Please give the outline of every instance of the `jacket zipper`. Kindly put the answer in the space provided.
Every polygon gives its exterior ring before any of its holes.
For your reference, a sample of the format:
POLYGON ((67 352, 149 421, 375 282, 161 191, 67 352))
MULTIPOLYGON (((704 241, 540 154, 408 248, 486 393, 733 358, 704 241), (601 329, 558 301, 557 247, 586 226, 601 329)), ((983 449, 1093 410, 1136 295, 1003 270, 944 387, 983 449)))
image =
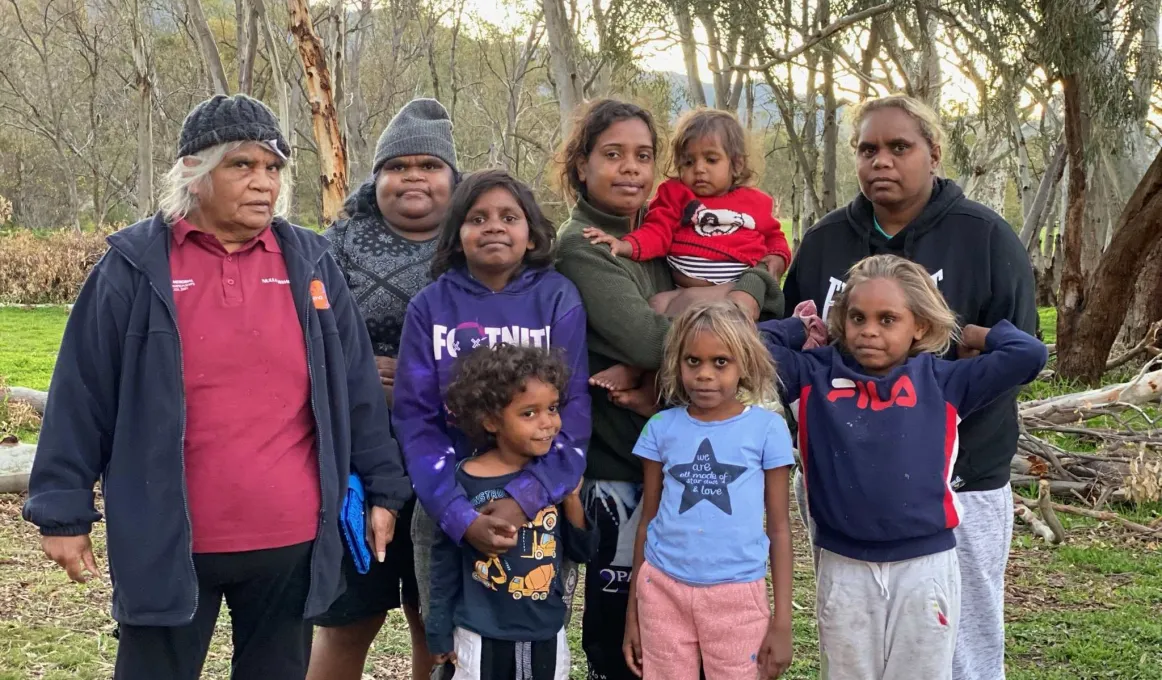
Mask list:
MULTIPOLYGON (((310 288, 308 284, 308 299, 301 320, 304 337, 308 367, 309 388, 312 414, 315 421, 316 454, 319 479, 320 497, 320 508, 315 540, 311 552, 311 561, 309 569, 308 591, 306 601, 309 602, 313 593, 315 567, 318 548, 325 526, 325 506, 326 500, 323 487, 324 477, 319 419, 317 409, 315 394, 315 378, 309 326, 310 310, 310 288)), ((310 278, 314 278, 313 270, 310 278)))
POLYGON ((150 285, 154 292, 162 301, 170 315, 178 343, 179 353, 179 367, 181 379, 181 432, 179 442, 179 447, 182 476, 182 499, 189 537, 188 561, 193 578, 194 602, 194 610, 190 613, 189 621, 193 621, 196 616, 200 598, 195 565, 193 559, 192 521, 189 509, 184 444, 187 424, 186 413, 186 399, 184 390, 185 382, 182 342, 176 312, 152 281, 150 285))

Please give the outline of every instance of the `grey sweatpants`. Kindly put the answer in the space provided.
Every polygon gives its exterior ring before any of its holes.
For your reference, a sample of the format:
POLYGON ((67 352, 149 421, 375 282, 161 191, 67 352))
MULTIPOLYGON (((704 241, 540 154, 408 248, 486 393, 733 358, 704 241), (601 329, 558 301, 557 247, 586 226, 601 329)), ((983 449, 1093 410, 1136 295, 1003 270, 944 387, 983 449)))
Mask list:
POLYGON ((997 490, 957 493, 962 509, 961 525, 955 529, 963 598, 962 614, 953 663, 953 680, 1005 680, 1004 657, 1005 642, 1004 615, 1005 572, 1013 531, 1012 493, 1009 484, 997 490))
POLYGON ((813 565, 817 572, 819 559, 819 550, 814 545, 814 524, 809 511, 804 477, 801 468, 796 466, 793 477, 793 490, 800 518, 807 530, 808 542, 812 549, 813 565))
POLYGON ((415 568, 421 615, 425 621, 430 608, 431 596, 431 555, 435 540, 435 532, 439 529, 421 503, 417 502, 413 514, 411 529, 411 535, 413 546, 415 568))
MULTIPOLYGON (((954 531, 957 541, 957 555, 961 574, 962 612, 952 667, 954 680, 1005 680, 1004 657, 1005 642, 1004 621, 1004 578, 1013 531, 1012 494, 1010 484, 1000 489, 976 492, 959 492, 957 496, 962 509, 961 523, 954 531)), ((797 468, 794 477, 794 491, 801 519, 808 530, 809 542, 813 539, 813 526, 807 506, 807 499, 802 472, 797 468)), ((820 551, 811 543, 817 573, 820 551)))
POLYGON ((867 562, 850 559, 826 550, 819 550, 817 598, 816 606, 821 656, 821 679, 830 680, 950 680, 961 602, 960 575, 955 548, 940 553, 896 562, 867 562))

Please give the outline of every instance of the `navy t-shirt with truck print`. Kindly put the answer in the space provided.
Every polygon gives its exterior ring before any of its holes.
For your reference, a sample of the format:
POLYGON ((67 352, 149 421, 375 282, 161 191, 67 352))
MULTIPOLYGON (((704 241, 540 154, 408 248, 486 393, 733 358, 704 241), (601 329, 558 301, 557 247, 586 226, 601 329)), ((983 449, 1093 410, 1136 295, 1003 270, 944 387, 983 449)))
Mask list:
MULTIPOLYGON (((563 626, 566 614, 564 575, 561 568, 563 556, 580 563, 588 562, 597 551, 597 533, 588 520, 586 529, 577 528, 568 521, 563 508, 550 504, 519 529, 515 547, 500 555, 485 555, 466 543, 459 547, 441 531, 432 552, 431 575, 431 606, 426 622, 429 648, 434 655, 453 651, 453 632, 458 626, 487 638, 520 642, 535 642, 554 638, 563 626)), ((494 477, 478 477, 465 472, 461 464, 456 467, 456 478, 474 507, 479 509, 491 502, 508 497, 505 488, 520 472, 494 477)))

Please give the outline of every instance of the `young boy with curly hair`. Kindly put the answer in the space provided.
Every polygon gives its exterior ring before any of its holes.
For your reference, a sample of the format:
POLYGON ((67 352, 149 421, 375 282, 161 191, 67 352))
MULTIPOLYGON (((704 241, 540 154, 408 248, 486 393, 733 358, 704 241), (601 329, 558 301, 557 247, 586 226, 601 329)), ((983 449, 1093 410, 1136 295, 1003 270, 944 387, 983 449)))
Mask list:
MULTIPOLYGON (((597 533, 591 529, 579 499, 580 484, 560 505, 548 505, 517 530, 515 547, 501 554, 483 554, 466 542, 459 547, 441 531, 432 552, 431 606, 427 621, 428 645, 447 678, 458 680, 555 680, 569 678, 570 662, 564 627, 567 607, 561 565, 563 554, 580 564, 589 561, 597 549, 597 533)), ((504 487, 530 463, 549 452, 561 427, 560 403, 568 382, 568 368, 558 354, 541 349, 500 344, 477 349, 462 360, 446 397, 447 410, 482 453, 459 463, 454 477, 476 509, 507 495, 504 487)))

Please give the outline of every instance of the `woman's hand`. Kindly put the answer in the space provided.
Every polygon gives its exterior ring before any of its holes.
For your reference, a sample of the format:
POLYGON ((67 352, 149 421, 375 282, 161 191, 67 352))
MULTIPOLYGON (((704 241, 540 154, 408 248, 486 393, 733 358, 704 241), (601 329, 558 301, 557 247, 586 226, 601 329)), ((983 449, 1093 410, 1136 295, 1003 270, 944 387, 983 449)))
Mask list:
POLYGON ((529 522, 530 518, 525 513, 518 503, 510 497, 506 497, 492 501, 485 505, 481 512, 488 515, 499 518, 518 528, 529 522))
POLYGON ((959 358, 970 358, 978 355, 987 349, 987 335, 991 329, 980 326, 970 324, 963 327, 961 334, 961 341, 958 347, 958 354, 959 358))
POLYGON ((375 356, 375 362, 380 378, 382 387, 388 399, 389 404, 393 404, 394 381, 397 365, 397 361, 394 357, 380 356, 375 356))
POLYGON ((100 578, 101 575, 95 560, 89 535, 85 534, 74 536, 41 536, 41 547, 47 557, 66 570, 69 579, 77 583, 85 583, 91 578, 100 578))
POLYGON ((463 539, 478 551, 487 555, 496 555, 501 554, 516 546, 517 528, 509 522, 493 514, 482 513, 467 527, 463 539))
POLYGON ((774 254, 769 254, 760 260, 759 264, 766 268, 771 275, 777 280, 781 280, 786 268, 787 264, 781 255, 774 254))
POLYGON ((759 303, 749 294, 745 292, 737 290, 731 290, 727 295, 727 299, 734 303, 750 318, 755 321, 759 320, 760 310, 759 303))
POLYGON ((628 258, 632 255, 632 247, 630 243, 612 236, 600 229, 595 227, 587 227, 583 229, 583 236, 589 239, 592 245, 603 244, 609 245, 612 254, 619 257, 628 258))
POLYGON ((759 677, 772 680, 781 676, 789 669, 793 656, 792 633, 790 626, 780 625, 772 618, 758 655, 759 677))
POLYGON ((637 677, 642 677, 642 651, 636 603, 632 599, 627 609, 625 630, 623 638, 623 652, 627 666, 637 677))
POLYGON ((448 663, 456 664, 458 660, 455 651, 443 654, 438 654, 433 656, 433 665, 438 667, 448 663))
POLYGON ((386 554, 386 548, 393 540, 397 516, 397 512, 383 508, 374 506, 370 510, 367 532, 367 541, 374 553, 378 562, 384 562, 386 554))

